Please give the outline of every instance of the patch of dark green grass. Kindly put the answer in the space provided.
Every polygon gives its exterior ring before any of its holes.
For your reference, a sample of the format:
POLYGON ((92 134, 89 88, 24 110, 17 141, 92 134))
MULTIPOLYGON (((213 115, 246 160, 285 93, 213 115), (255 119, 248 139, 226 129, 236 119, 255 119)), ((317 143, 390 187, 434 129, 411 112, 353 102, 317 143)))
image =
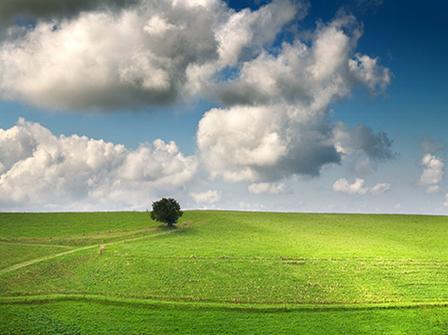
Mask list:
POLYGON ((0 333, 5 335, 34 334, 80 335, 87 334, 106 335, 177 334, 279 334, 334 335, 338 334, 353 335, 401 334, 438 335, 446 335, 448 328, 448 308, 427 308, 384 310, 341 311, 252 312, 236 311, 223 311, 169 307, 150 308, 139 306, 121 306, 74 302, 55 302, 55 303, 32 305, 0 305, 0 314, 2 318, 0 325, 0 333))

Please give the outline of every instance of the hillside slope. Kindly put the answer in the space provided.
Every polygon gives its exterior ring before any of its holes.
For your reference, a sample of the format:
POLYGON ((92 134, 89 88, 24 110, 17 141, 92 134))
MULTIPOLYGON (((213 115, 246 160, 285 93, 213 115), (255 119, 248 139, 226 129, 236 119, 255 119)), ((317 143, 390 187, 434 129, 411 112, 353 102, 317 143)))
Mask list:
MULTIPOLYGON (((431 216, 313 214, 210 211, 187 211, 176 230, 167 230, 150 221, 146 213, 78 213, 0 214, 0 250, 2 258, 7 255, 11 261, 0 263, 0 310, 12 316, 0 322, 3 334, 10 326, 11 320, 16 320, 13 325, 25 331, 44 325, 51 330, 62 319, 69 323, 73 314, 70 306, 80 306, 78 311, 96 310, 105 318, 104 310, 124 309, 123 314, 135 308, 143 313, 140 325, 130 329, 149 329, 145 319, 152 319, 154 331, 163 333, 169 318, 156 316, 162 311, 187 318, 203 317, 207 324, 225 327, 227 318, 235 319, 235 314, 247 315, 240 325, 250 333, 254 323, 267 322, 273 330, 287 320, 291 327, 281 325, 284 333, 293 332, 299 319, 304 318, 308 333, 325 318, 335 319, 328 331, 342 329, 349 314, 354 334, 371 333, 376 319, 383 319, 382 325, 403 334, 414 326, 433 330, 427 334, 442 334, 448 330, 446 306, 448 301, 448 252, 446 245, 448 234, 448 218, 431 216), (57 318, 52 321, 41 321, 42 311, 55 308, 57 318), (107 249, 101 256, 98 251, 98 243, 104 243, 107 249), (151 306, 151 312, 142 311, 143 306, 151 306), (407 320, 406 326, 398 320, 407 320), (262 314, 270 313, 266 320, 262 314)), ((85 319, 87 329, 77 325, 75 333, 89 333, 89 322, 85 319)), ((192 329, 178 325, 181 329, 195 333, 192 329)), ((207 332, 202 326, 198 332, 207 332)))

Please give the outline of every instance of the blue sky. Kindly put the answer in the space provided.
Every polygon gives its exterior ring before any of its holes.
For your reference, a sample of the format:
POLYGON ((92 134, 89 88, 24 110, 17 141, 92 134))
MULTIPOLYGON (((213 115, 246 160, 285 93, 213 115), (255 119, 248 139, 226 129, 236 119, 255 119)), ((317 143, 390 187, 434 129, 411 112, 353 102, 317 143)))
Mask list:
MULTIPOLYGON (((143 190, 141 194, 148 194, 146 202, 161 194, 178 196, 187 208, 219 208, 279 210, 447 213, 448 208, 443 205, 448 191, 444 177, 444 164, 446 153, 443 147, 447 141, 446 128, 448 113, 446 105, 448 46, 445 42, 448 31, 448 4, 441 1, 381 1, 369 0, 333 1, 314 0, 309 3, 306 17, 302 20, 293 19, 296 33, 284 32, 292 23, 285 24, 267 50, 280 47, 281 43, 315 32, 317 26, 330 24, 340 13, 353 14, 362 26, 362 34, 353 53, 361 53, 377 58, 382 67, 390 70, 392 77, 384 91, 373 94, 364 88, 355 85, 342 99, 334 99, 327 107, 328 118, 334 123, 341 122, 350 128, 362 125, 376 132, 385 132, 393 142, 391 150, 398 155, 394 158, 375 163, 369 173, 354 171, 351 165, 355 158, 344 159, 341 164, 320 165, 320 176, 311 177, 297 172, 279 178, 229 181, 222 175, 212 179, 213 172, 199 164, 195 177, 171 189, 143 190), (436 160, 436 177, 425 183, 420 181, 425 168, 421 161, 426 153, 436 160), (359 191, 335 191, 334 183, 342 177, 351 185, 356 178, 362 178, 366 186, 359 191), (255 194, 248 191, 248 184, 264 184, 283 184, 281 191, 268 191, 255 194), (390 189, 378 195, 371 195, 368 189, 379 183, 388 184, 390 189), (438 144, 422 151, 422 142, 430 138, 438 144), (204 200, 207 192, 217 195, 217 201, 204 200), (428 192, 429 186, 438 186, 437 191, 428 192)), ((59 108, 35 103, 19 94, 3 94, 4 98, 0 103, 0 128, 11 128, 21 116, 28 122, 35 122, 48 129, 55 135, 78 135, 123 145, 130 150, 136 150, 141 143, 149 143, 158 138, 167 141, 175 141, 183 156, 201 156, 197 141, 198 125, 205 113, 214 107, 233 108, 207 94, 200 94, 191 99, 174 101, 165 106, 150 103, 144 104, 136 110, 131 106, 122 106, 113 111, 103 107, 92 109, 81 107, 59 108)), ((229 1, 228 5, 236 10, 251 8, 255 13, 270 1, 229 1)), ((5 200, 0 205, 5 209, 38 209, 39 203, 21 199, 12 203, 5 200)), ((85 206, 89 201, 80 196, 67 196, 86 208, 108 209, 108 204, 85 206)), ((51 209, 66 209, 64 205, 56 203, 51 209)), ((110 209, 121 208, 127 205, 113 205, 110 209)), ((3 59, 0 70, 9 64, 3 59)), ((36 17, 36 22, 42 22, 47 18, 36 17)), ((26 187, 12 184, 7 187, 26 187)), ((76 16, 66 20, 77 20, 76 16)))

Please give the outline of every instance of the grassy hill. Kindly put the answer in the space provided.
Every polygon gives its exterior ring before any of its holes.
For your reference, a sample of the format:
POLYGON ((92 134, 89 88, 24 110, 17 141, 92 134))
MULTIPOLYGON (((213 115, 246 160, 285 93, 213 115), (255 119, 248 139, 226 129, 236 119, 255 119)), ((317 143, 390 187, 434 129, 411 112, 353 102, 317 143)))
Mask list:
POLYGON ((448 218, 432 216, 310 214, 233 212, 223 211, 186 211, 177 230, 168 230, 149 220, 147 213, 129 212, 103 213, 0 214, 0 316, 0 334, 36 333, 81 334, 204 333, 215 334, 220 331, 224 333, 361 334, 448 334, 448 218), (107 247, 101 256, 98 246, 102 242, 107 247))

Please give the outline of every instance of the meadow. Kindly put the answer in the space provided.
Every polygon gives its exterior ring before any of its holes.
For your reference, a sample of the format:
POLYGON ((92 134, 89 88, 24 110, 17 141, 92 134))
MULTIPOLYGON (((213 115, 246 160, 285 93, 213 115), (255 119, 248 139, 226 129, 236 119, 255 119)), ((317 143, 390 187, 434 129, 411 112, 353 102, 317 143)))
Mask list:
POLYGON ((216 211, 186 211, 176 229, 168 229, 149 219, 147 212, 80 213, 0 213, 0 334, 214 334, 218 333, 237 334, 448 334, 448 218, 440 216, 278 213, 216 211), (105 251, 100 255, 99 244, 105 244, 105 251))

